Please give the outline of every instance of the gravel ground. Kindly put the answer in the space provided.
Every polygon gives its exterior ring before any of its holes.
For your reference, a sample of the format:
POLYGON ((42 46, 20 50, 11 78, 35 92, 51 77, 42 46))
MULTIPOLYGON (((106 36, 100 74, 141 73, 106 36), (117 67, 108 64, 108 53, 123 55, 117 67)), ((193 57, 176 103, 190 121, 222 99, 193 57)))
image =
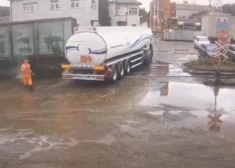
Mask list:
POLYGON ((200 83, 207 77, 199 76, 192 76, 181 69, 184 62, 198 58, 192 43, 157 41, 155 48, 155 55, 153 64, 150 68, 146 67, 141 67, 135 70, 128 76, 114 84, 63 81, 59 79, 37 81, 35 93, 30 93, 24 90, 18 81, 0 81, 0 88, 0 168, 105 168, 119 168, 123 167, 132 168, 190 168, 234 168, 235 162, 235 136, 234 132, 235 124, 235 105, 230 97, 235 94, 235 88, 211 88, 200 83))

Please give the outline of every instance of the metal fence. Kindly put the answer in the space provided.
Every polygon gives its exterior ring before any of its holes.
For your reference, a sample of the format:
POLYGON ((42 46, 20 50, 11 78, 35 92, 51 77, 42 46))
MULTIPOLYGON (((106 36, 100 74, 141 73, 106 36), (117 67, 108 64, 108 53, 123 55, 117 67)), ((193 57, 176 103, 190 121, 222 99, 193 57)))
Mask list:
POLYGON ((170 30, 164 31, 163 40, 176 41, 193 41, 195 36, 195 35, 202 34, 202 32, 198 31, 191 30, 181 29, 183 30, 179 29, 174 29, 170 30))

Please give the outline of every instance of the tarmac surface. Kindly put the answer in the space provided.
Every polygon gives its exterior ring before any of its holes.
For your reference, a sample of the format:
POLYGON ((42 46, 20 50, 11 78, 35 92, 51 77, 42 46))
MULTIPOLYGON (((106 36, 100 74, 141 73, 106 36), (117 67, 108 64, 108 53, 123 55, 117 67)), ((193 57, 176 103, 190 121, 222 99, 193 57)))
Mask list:
POLYGON ((0 81, 0 168, 124 168, 199 168, 234 168, 235 162, 235 104, 233 98, 235 94, 235 88, 208 87, 201 83, 208 76, 193 76, 183 71, 182 64, 187 61, 197 59, 197 55, 192 43, 156 41, 154 63, 149 67, 140 67, 136 69, 128 76, 114 84, 91 82, 74 82, 57 79, 36 81, 36 90, 32 93, 25 90, 21 85, 20 81, 0 81))

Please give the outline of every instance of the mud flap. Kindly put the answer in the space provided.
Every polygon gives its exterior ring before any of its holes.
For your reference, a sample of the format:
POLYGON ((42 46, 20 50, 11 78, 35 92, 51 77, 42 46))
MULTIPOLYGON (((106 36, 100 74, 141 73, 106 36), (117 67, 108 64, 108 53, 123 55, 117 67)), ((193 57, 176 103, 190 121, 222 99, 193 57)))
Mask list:
POLYGON ((150 65, 152 62, 153 55, 153 51, 151 50, 144 50, 144 54, 143 52, 144 56, 144 65, 150 65))

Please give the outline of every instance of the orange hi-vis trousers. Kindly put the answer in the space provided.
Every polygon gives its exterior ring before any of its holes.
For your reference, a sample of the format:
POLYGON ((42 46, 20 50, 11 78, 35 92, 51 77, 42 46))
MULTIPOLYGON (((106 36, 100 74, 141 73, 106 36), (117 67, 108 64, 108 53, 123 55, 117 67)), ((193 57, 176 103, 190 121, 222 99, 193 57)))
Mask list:
POLYGON ((26 63, 23 63, 21 67, 21 69, 23 77, 23 82, 25 86, 26 86, 30 85, 31 87, 32 83, 32 78, 30 64, 26 63))
POLYGON ((27 75, 29 74, 25 75, 24 73, 23 78, 23 82, 25 86, 31 86, 32 84, 32 78, 31 74, 27 75))

